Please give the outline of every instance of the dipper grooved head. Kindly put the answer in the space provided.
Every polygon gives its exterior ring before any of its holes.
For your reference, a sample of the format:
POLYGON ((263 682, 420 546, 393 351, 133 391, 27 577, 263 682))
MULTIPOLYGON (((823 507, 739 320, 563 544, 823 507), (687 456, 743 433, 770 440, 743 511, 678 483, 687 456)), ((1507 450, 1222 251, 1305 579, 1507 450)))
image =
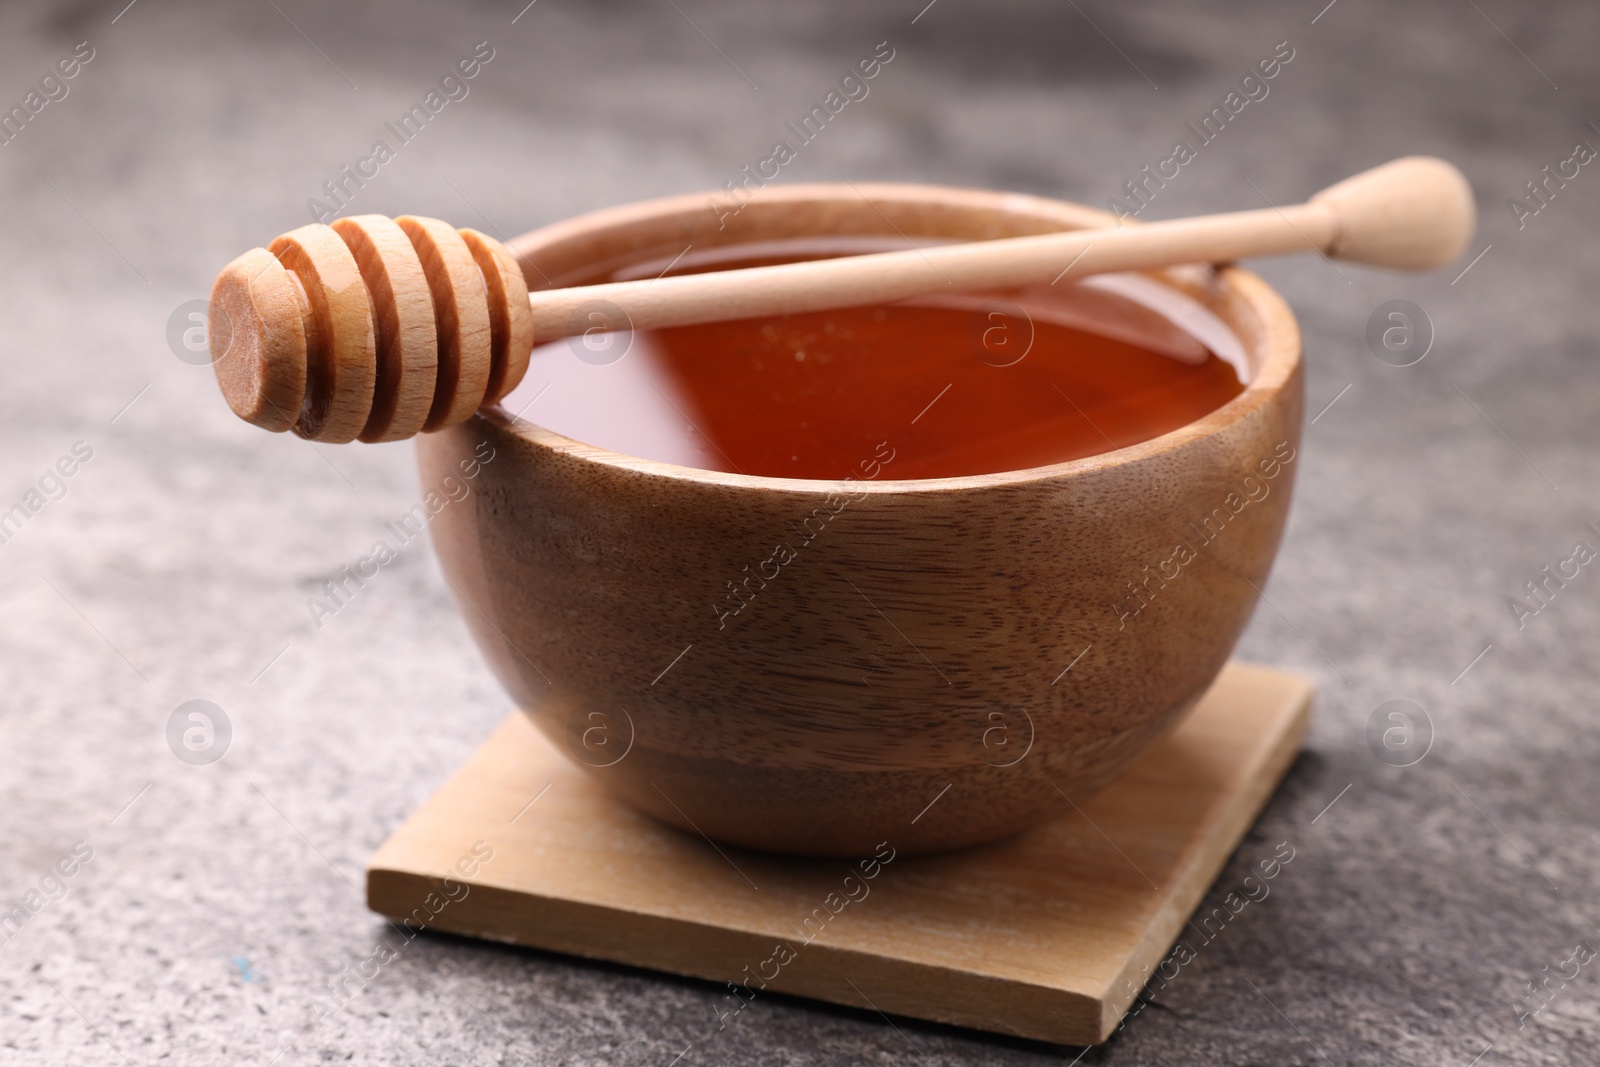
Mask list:
POLYGON ((211 294, 210 332, 214 369, 224 396, 238 417, 263 428, 327 442, 396 440, 457 424, 514 388, 525 372, 534 339, 526 283, 514 258, 500 242, 474 230, 458 230, 432 218, 365 215, 303 226, 235 259, 220 272, 211 294))

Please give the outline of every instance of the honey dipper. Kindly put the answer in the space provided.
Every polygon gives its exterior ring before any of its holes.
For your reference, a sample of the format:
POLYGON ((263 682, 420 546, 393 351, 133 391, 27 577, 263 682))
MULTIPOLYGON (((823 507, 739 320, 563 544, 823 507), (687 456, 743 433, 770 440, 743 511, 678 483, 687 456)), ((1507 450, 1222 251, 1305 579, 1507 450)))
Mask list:
POLYGON ((626 316, 619 328, 647 329, 894 301, 942 291, 1001 289, 1096 273, 1149 269, 1311 249, 1331 258, 1396 269, 1425 270, 1443 266, 1462 252, 1475 226, 1471 189, 1457 168, 1436 158, 1406 157, 1358 174, 1320 192, 1303 204, 1103 229, 1078 230, 814 261, 529 292, 518 264, 506 246, 481 233, 426 218, 365 215, 301 227, 237 258, 221 271, 211 293, 210 334, 215 373, 233 412, 255 425, 327 442, 396 440, 454 425, 513 390, 527 368, 532 345, 581 332, 590 325, 579 313, 594 301, 608 301, 626 316))

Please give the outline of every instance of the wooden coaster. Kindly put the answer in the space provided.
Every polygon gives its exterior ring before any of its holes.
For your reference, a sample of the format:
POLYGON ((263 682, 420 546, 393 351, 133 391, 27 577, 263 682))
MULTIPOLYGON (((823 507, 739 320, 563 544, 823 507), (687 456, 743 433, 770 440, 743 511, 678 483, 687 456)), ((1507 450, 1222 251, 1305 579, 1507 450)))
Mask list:
POLYGON ((738 984, 707 1022, 708 1039, 764 990, 1054 1042, 1089 1045, 1108 1038, 1291 763, 1309 723, 1314 686, 1302 676, 1231 662, 1194 711, 1117 781, 1058 821, 1006 842, 933 858, 861 857, 868 863, 783 858, 726 847, 663 826, 609 798, 519 714, 509 717, 454 776, 379 849, 368 865, 368 904, 380 914, 418 926, 738 984))

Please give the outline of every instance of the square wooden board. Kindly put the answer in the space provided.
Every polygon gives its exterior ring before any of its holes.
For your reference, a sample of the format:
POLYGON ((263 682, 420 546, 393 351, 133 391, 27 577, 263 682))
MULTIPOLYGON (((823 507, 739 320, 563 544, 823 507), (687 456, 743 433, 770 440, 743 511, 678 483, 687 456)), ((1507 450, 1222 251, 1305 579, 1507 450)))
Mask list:
MULTIPOLYGON (((1299 675, 1231 662, 1194 711, 1110 786, 1052 824, 998 844, 929 859, 895 858, 845 894, 850 861, 792 859, 723 847, 661 825, 608 797, 520 714, 509 717, 446 784, 376 851, 367 871, 368 904, 377 913, 434 929, 761 988, 762 976, 778 971, 765 988, 836 1003, 1054 1042, 1088 1045, 1106 1040, 1294 759, 1309 723, 1314 685, 1299 675)), ((732 1012, 751 994, 729 990, 720 1012, 732 1012)), ((710 1016, 708 1035, 727 1022, 710 1016)))

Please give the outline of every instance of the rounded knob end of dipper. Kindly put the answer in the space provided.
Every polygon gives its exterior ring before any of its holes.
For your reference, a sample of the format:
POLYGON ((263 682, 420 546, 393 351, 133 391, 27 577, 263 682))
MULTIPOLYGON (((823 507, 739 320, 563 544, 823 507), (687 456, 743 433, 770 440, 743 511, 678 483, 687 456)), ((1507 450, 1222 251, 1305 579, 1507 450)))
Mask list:
POLYGON ((1471 186, 1458 168, 1434 157, 1415 156, 1398 159, 1351 177, 1317 193, 1309 202, 1332 210, 1337 229, 1326 255, 1349 261, 1400 270, 1431 270, 1445 266, 1462 253, 1475 230, 1476 210, 1471 186))
POLYGON ((275 432, 292 428, 299 416, 306 389, 306 346, 296 282, 275 256, 263 248, 255 248, 234 259, 219 273, 210 296, 208 330, 214 371, 227 404, 243 420, 275 432))

